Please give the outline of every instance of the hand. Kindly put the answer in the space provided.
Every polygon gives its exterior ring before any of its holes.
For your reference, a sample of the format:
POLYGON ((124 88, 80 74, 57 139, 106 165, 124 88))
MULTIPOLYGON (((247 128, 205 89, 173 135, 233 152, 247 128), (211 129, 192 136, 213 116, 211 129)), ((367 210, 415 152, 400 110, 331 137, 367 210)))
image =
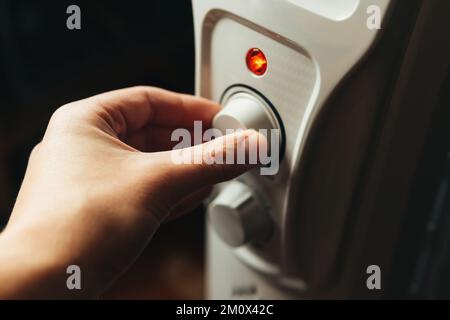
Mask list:
MULTIPOLYGON (((42 142, 35 147, 30 157, 26 174, 8 225, 0 236, 0 298, 96 297, 137 258, 162 222, 198 205, 209 192, 213 184, 235 177, 250 169, 252 165, 175 164, 172 160, 174 142, 170 138, 175 127, 192 129, 194 120, 202 121, 204 129, 210 127, 212 118, 219 111, 219 106, 207 100, 148 87, 137 87, 110 92, 65 105, 56 111, 50 121, 42 142), (69 265, 78 265, 82 272, 82 290, 69 291, 66 286, 66 270, 69 265)), ((247 149, 256 134, 258 143, 266 143, 264 138, 252 130, 239 135, 218 138, 201 146, 196 146, 182 151, 220 150, 226 153, 237 143, 246 143, 247 149)))

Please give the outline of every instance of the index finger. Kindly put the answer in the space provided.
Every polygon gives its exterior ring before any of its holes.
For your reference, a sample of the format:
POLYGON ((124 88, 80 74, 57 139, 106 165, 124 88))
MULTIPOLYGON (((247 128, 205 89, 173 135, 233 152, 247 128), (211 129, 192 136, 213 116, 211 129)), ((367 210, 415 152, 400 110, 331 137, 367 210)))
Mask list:
POLYGON ((135 131, 152 124, 156 126, 178 127, 189 128, 193 127, 194 121, 202 121, 204 127, 210 127, 213 117, 220 109, 219 105, 211 101, 206 99, 185 94, 177 93, 153 87, 141 86, 117 90, 97 95, 88 99, 94 99, 96 103, 94 107, 100 108, 102 111, 106 111, 113 121, 121 121, 125 120, 125 124, 128 130, 135 131))

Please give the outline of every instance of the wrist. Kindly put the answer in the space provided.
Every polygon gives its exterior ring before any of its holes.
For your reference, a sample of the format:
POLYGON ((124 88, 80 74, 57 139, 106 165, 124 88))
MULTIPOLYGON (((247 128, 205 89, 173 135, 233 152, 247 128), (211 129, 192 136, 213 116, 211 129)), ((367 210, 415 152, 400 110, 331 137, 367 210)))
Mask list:
POLYGON ((6 228, 0 235, 0 299, 47 298, 60 298, 65 296, 64 292, 70 293, 66 286, 65 278, 66 280, 65 268, 56 261, 53 255, 47 250, 39 244, 39 236, 33 235, 34 231, 17 227, 13 228, 6 228))

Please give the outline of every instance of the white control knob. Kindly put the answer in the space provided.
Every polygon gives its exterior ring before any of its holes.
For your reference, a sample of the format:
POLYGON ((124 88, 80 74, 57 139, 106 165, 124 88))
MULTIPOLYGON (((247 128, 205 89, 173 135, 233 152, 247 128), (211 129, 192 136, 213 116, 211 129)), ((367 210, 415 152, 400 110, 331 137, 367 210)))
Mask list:
POLYGON ((276 116, 266 102, 261 98, 246 92, 239 92, 232 95, 224 102, 224 106, 220 112, 213 118, 213 127, 221 130, 223 134, 226 134, 226 129, 252 129, 256 130, 265 129, 269 130, 274 129, 280 129, 276 116))
POLYGON ((246 185, 237 181, 233 181, 226 185, 217 197, 210 204, 208 208, 208 217, 210 222, 219 236, 224 242, 233 247, 238 247, 250 243, 262 243, 270 236, 272 229, 272 221, 265 209, 251 189, 246 185))

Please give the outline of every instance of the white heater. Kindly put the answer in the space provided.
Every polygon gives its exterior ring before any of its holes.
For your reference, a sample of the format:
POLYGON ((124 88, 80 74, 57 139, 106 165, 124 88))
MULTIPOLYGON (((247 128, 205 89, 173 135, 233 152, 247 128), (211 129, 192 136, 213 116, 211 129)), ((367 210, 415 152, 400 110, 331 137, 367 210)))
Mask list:
MULTIPOLYGON (((329 278, 333 268, 334 254, 315 251, 317 241, 328 241, 337 245, 342 233, 328 237, 327 229, 313 236, 319 238, 304 244, 297 233, 308 234, 308 226, 298 224, 302 216, 316 209, 302 207, 299 198, 302 175, 302 162, 308 151, 309 135, 327 101, 350 71, 361 62, 375 44, 381 31, 377 26, 377 18, 382 22, 390 11, 391 0, 193 0, 196 42, 196 82, 197 94, 221 103, 224 108, 213 124, 220 129, 242 127, 258 129, 280 129, 281 159, 279 171, 274 175, 261 175, 259 169, 244 175, 233 181, 222 184, 217 188, 215 197, 209 203, 207 225, 207 299, 277 299, 311 297, 325 284, 320 281, 329 278), (312 276, 312 268, 320 275, 312 276)), ((320 218, 326 223, 326 211, 320 218)))

